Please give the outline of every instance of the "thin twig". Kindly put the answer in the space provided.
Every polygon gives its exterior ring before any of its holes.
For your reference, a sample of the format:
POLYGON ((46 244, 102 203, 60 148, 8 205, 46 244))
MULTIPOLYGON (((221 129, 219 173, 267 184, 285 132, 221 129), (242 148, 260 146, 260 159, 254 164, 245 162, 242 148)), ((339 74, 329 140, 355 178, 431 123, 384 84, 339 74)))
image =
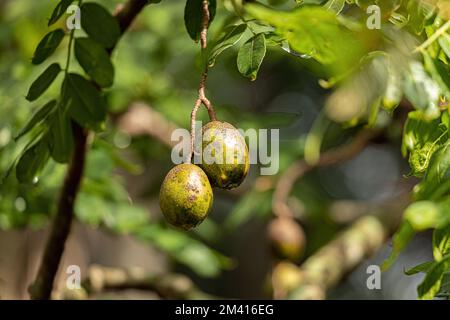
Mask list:
POLYGON ((276 185, 273 197, 272 206, 273 213, 277 216, 293 217, 292 211, 288 204, 289 195, 296 181, 309 171, 315 168, 333 165, 350 159, 356 155, 366 146, 367 142, 380 132, 370 129, 363 129, 350 143, 325 152, 321 155, 318 161, 314 165, 310 165, 304 159, 294 162, 281 176, 276 185))
POLYGON ((203 0, 202 3, 202 13, 203 15, 201 27, 200 38, 201 47, 203 50, 206 49, 207 45, 207 33, 210 20, 209 4, 209 0, 203 0))
MULTIPOLYGON (((191 113, 191 152, 188 156, 186 162, 191 163, 193 159, 195 152, 194 146, 195 144, 195 127, 196 115, 199 108, 202 103, 207 110, 211 121, 216 121, 216 114, 214 108, 211 103, 206 97, 205 93, 206 81, 208 73, 208 65, 205 61, 204 69, 200 79, 198 93, 198 97, 196 101, 193 109, 191 113)), ((209 0, 203 0, 202 5, 202 19, 200 37, 200 43, 203 56, 206 52, 207 44, 207 36, 208 28, 210 21, 209 0)))
POLYGON ((413 52, 414 53, 420 52, 424 50, 441 36, 446 33, 446 32, 450 27, 450 20, 449 20, 437 30, 424 42, 419 46, 414 49, 413 52))
MULTIPOLYGON (((31 299, 40 300, 46 300, 50 299, 55 277, 64 251, 65 243, 69 235, 74 213, 74 205, 79 188, 82 179, 86 154, 88 132, 74 122, 72 123, 75 142, 75 146, 68 171, 67 172, 58 202, 57 212, 51 228, 49 237, 46 243, 42 260, 34 283, 29 287, 29 291, 31 299)), ((147 0, 128 0, 115 14, 120 26, 122 34, 127 29, 136 16, 148 2, 147 0)), ((113 51, 112 47, 109 52, 113 51)))

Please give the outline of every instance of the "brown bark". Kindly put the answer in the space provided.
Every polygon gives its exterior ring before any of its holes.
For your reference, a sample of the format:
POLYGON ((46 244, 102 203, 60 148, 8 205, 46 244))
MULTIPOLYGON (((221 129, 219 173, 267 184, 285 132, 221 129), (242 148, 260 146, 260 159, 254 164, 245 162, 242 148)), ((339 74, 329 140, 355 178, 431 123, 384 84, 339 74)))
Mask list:
MULTIPOLYGON (((83 177, 84 165, 87 149, 87 132, 77 124, 73 122, 73 131, 75 142, 75 147, 61 191, 58 203, 57 210, 44 251, 43 257, 38 272, 35 282, 30 286, 29 291, 31 299, 38 300, 46 300, 50 299, 55 277, 64 251, 65 243, 69 235, 74 214, 74 205, 79 188, 83 177)), ((121 5, 115 13, 117 19, 122 33, 123 34, 137 15, 144 7, 149 2, 145 0, 128 0, 125 4, 121 5)), ((110 52, 115 48, 111 48, 110 52)))

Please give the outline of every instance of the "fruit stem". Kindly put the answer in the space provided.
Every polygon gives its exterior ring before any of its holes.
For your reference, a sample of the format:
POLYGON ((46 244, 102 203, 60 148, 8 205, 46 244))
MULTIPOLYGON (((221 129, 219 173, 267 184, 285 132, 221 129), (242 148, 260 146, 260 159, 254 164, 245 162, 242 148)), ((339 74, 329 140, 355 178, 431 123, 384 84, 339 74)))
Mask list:
MULTIPOLYGON (((198 93, 198 98, 196 101, 191 113, 191 151, 189 155, 186 160, 186 163, 191 163, 195 152, 194 146, 195 138, 195 125, 197 112, 199 108, 202 104, 206 107, 210 120, 213 121, 217 120, 216 114, 214 108, 211 103, 207 98, 205 94, 206 81, 208 73, 208 65, 209 64, 205 63, 205 67, 200 79, 198 93)), ((209 0, 203 0, 202 5, 202 20, 200 36, 200 42, 202 53, 205 53, 207 46, 207 33, 210 20, 209 4, 209 0)))
MULTIPOLYGON (((199 84, 198 94, 198 98, 201 102, 207 108, 210 119, 212 121, 216 120, 216 116, 215 111, 211 103, 206 97, 205 93, 206 81, 208 74, 208 64, 209 63, 205 62, 204 70, 201 76, 199 84)), ((207 33, 210 20, 209 4, 209 0, 203 0, 202 5, 203 16, 202 17, 202 28, 200 34, 200 41, 202 54, 206 53, 207 45, 207 33)))
POLYGON ((197 100, 192 110, 191 115, 191 139, 190 143, 191 151, 188 156, 186 163, 192 163, 195 152, 195 127, 196 115, 198 110, 202 103, 201 99, 197 99, 197 100))
POLYGON ((200 100, 203 105, 207 108, 210 120, 213 121, 217 120, 215 111, 210 101, 206 98, 205 93, 205 87, 208 70, 206 65, 205 70, 202 75, 199 86, 199 93, 198 100, 200 100))

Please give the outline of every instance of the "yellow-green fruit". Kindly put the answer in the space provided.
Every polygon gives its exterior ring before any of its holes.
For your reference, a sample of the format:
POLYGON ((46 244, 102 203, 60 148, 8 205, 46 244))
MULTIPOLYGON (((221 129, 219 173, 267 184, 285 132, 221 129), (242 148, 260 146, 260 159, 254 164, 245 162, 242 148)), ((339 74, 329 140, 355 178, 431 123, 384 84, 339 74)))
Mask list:
POLYGON ((285 295, 299 286, 304 279, 304 275, 298 266, 291 262, 283 261, 276 264, 273 270, 272 275, 272 283, 274 287, 273 289, 280 293, 284 293, 282 297, 276 297, 279 298, 285 298, 285 295))
POLYGON ((236 128, 227 122, 211 121, 202 127, 202 161, 200 165, 207 175, 212 185, 219 188, 230 189, 237 187, 242 183, 249 171, 249 160, 248 149, 244 138, 236 128))
POLYGON ((171 169, 165 178, 161 186, 159 199, 161 209, 167 221, 174 226, 187 230, 191 229, 201 223, 207 216, 212 206, 213 200, 213 194, 211 186, 207 176, 201 168, 193 164, 180 164, 171 169))
POLYGON ((268 226, 268 235, 273 250, 281 259, 288 259, 295 262, 299 260, 303 254, 305 247, 305 236, 302 228, 296 221, 288 217, 278 217, 272 220, 268 226))

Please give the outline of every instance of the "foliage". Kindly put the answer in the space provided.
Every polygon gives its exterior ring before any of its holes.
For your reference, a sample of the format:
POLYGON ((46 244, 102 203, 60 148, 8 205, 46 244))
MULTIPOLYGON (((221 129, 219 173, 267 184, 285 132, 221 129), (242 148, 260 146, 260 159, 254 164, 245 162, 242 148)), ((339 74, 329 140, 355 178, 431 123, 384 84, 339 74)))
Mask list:
POLYGON ((105 94, 98 88, 108 88, 113 85, 115 70, 108 52, 118 41, 120 31, 116 20, 105 7, 97 3, 68 1, 63 0, 56 4, 47 25, 59 24, 69 5, 73 3, 81 4, 81 25, 84 31, 66 31, 59 27, 44 36, 35 49, 32 64, 43 64, 57 54, 64 39, 68 40, 65 57, 60 53, 55 59, 67 61, 63 68, 58 62, 51 62, 31 84, 25 99, 42 104, 14 137, 18 144, 17 148, 22 149, 14 161, 3 152, 2 166, 13 164, 2 176, 0 225, 2 229, 22 227, 26 225, 42 227, 47 216, 54 211, 54 196, 61 184, 65 169, 73 151, 74 141, 71 124, 76 121, 80 126, 96 131, 96 137, 88 155, 85 176, 80 194, 77 200, 75 210, 78 219, 91 226, 105 228, 118 234, 130 234, 143 241, 148 242, 167 253, 176 261, 186 265, 203 277, 216 276, 221 270, 230 266, 229 259, 218 253, 193 237, 157 224, 150 220, 147 210, 137 204, 132 204, 119 176, 114 172, 117 166, 134 173, 142 171, 123 158, 111 143, 114 136, 105 132, 108 125, 106 118, 108 110, 105 94), (14 179, 10 174, 13 168, 20 185, 16 187, 14 179), (73 66, 72 52, 79 66, 73 66), (62 72, 64 77, 59 83, 57 78, 62 72), (18 202, 27 204, 23 209, 18 202))
MULTIPOLYGON (((278 11, 258 5, 247 5, 246 12, 260 22, 274 27, 267 35, 277 34, 280 42, 286 41, 291 49, 305 59, 312 58, 327 68, 328 84, 338 87, 328 100, 326 112, 331 119, 353 125, 364 121, 370 126, 376 126, 380 106, 390 113, 401 103, 402 96, 407 99, 415 110, 410 111, 404 127, 402 150, 404 155, 408 156, 412 174, 423 178, 414 191, 415 202, 405 211, 403 223, 393 240, 394 244, 392 256, 385 262, 385 267, 389 266, 415 233, 428 229, 434 229, 433 249, 435 260, 426 271, 427 275, 418 289, 419 297, 425 299, 444 294, 441 281, 449 270, 448 255, 448 241, 450 221, 448 171, 448 106, 450 78, 449 77, 447 30, 449 26, 445 2, 411 1, 388 1, 380 3, 376 1, 367 1, 346 5, 344 1, 327 1, 321 6, 303 4, 291 11, 278 11), (371 3, 383 6, 383 22, 380 30, 369 30, 364 27, 365 17, 352 15, 355 5, 364 11, 371 3), (412 35, 417 36, 424 41, 424 45, 416 46, 412 35), (402 47, 395 45, 396 40, 402 38, 404 42, 402 47), (343 9, 348 6, 349 16, 343 9)), ((259 64, 261 53, 248 54, 247 43, 242 48, 251 58, 247 59, 245 68, 240 50, 238 57, 238 70, 248 76, 248 70, 257 70, 253 63, 259 64)), ((256 72, 252 71, 252 78, 256 77, 256 72)), ((311 153, 304 154, 311 158, 311 153)))
MULTIPOLYGON (((269 1, 270 6, 234 0, 215 1, 209 0, 211 43, 200 60, 214 70, 223 68, 222 62, 232 60, 238 73, 254 81, 262 73, 265 61, 281 52, 289 54, 294 62, 306 67, 323 79, 319 82, 324 89, 332 89, 321 112, 327 120, 339 123, 341 132, 347 133, 353 127, 369 126, 385 128, 392 124, 392 115, 401 108, 408 112, 403 131, 401 151, 408 158, 412 175, 421 178, 413 193, 414 201, 405 211, 402 224, 393 239, 393 252, 384 267, 391 265, 416 232, 433 229, 433 260, 415 267, 405 273, 425 272, 426 276, 418 289, 419 298, 449 297, 450 261, 450 150, 449 146, 450 45, 448 5, 445 1, 318 1, 269 1), (372 4, 379 4, 383 11, 381 30, 366 29, 366 8, 372 4)), ((183 104, 192 100, 194 89, 188 85, 197 74, 192 73, 182 79, 195 60, 196 48, 188 45, 187 38, 198 42, 201 23, 201 0, 187 0, 183 8, 178 4, 161 1, 153 13, 160 19, 145 16, 140 22, 145 31, 135 31, 112 59, 109 53, 119 40, 120 28, 109 7, 94 2, 80 2, 82 32, 64 30, 60 19, 73 1, 60 0, 52 12, 48 24, 52 29, 39 41, 35 35, 37 45, 31 61, 36 67, 20 79, 31 83, 25 98, 40 105, 28 120, 22 114, 10 124, 16 131, 16 146, 11 140, 2 145, 0 164, 3 171, 2 198, 11 200, 0 202, 0 228, 31 226, 41 227, 53 209, 53 200, 73 150, 72 124, 76 123, 95 132, 82 189, 76 204, 76 217, 87 224, 104 227, 119 234, 130 234, 161 249, 202 276, 216 276, 221 270, 231 267, 231 261, 200 241, 202 230, 195 234, 185 234, 150 219, 147 211, 138 205, 130 203, 128 195, 115 171, 116 167, 134 167, 122 159, 112 142, 116 132, 107 115, 124 109, 130 102, 140 99, 151 101, 160 112, 179 125, 186 127, 188 119, 183 104), (185 23, 185 30, 175 27, 170 14, 164 12, 163 5, 177 11, 185 23), (181 51, 187 63, 171 58, 169 52, 181 51), (21 211, 14 204, 19 198, 26 201, 28 207, 21 211), (137 44, 134 50, 129 49, 129 43, 137 44), (172 91, 183 85, 187 90, 172 91), (14 171, 19 184, 9 173, 14 171), (73 65, 72 51, 78 65, 73 65)), ((265 218, 270 211, 271 188, 253 188, 237 202, 224 223, 230 229, 236 228, 256 214, 265 218)), ((236 110, 224 106, 219 112, 248 127, 284 126, 297 116, 260 115, 244 109, 236 110)), ((308 151, 304 149, 305 136, 298 137, 281 153, 280 166, 282 171, 294 160, 308 151)), ((156 148, 140 147, 138 141, 134 141, 133 148, 148 158, 166 160, 156 148)), ((324 126, 324 132, 316 133, 320 141, 313 140, 319 152, 330 126, 324 126)), ((323 201, 310 197, 304 201, 322 211, 323 201)))

